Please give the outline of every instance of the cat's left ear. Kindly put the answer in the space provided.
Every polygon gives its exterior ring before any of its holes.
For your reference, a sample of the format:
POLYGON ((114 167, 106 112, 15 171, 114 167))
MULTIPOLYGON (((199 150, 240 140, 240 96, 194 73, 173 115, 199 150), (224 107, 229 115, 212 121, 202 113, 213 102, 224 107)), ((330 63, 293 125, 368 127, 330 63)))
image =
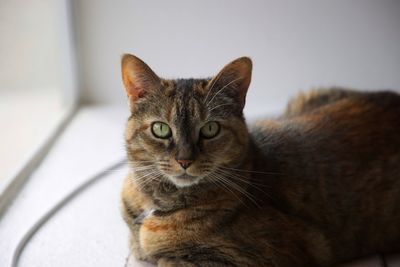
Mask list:
POLYGON ((121 63, 122 77, 125 88, 131 107, 135 104, 136 101, 143 97, 148 93, 160 87, 161 81, 159 77, 155 74, 147 64, 137 57, 129 54, 125 54, 122 58, 121 63))
POLYGON ((233 91, 235 96, 242 108, 244 107, 246 95, 251 81, 252 67, 252 62, 250 58, 246 57, 242 57, 233 61, 228 64, 209 82, 208 86, 208 90, 213 90, 216 95, 220 91, 224 90, 229 91, 227 90, 233 91))

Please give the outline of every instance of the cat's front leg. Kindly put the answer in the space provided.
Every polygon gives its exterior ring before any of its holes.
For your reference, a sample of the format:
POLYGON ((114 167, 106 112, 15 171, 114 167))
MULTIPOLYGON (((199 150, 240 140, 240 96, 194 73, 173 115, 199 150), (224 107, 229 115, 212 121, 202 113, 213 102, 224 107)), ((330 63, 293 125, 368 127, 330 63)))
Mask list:
POLYGON ((143 219, 144 219, 152 213, 152 211, 144 211, 138 216, 133 219, 130 228, 131 232, 130 241, 130 250, 133 255, 136 259, 153 263, 157 263, 155 259, 151 257, 146 253, 144 251, 140 244, 140 240, 139 236, 140 232, 140 228, 142 224, 143 219))
POLYGON ((148 256, 143 250, 140 244, 140 240, 139 235, 143 220, 151 213, 151 206, 152 202, 148 197, 137 190, 137 186, 131 176, 128 176, 124 183, 122 194, 122 201, 121 210, 124 221, 126 222, 129 228, 130 232, 130 251, 135 258, 140 260, 147 261, 154 263, 157 261, 152 258, 148 256))
POLYGON ((141 247, 139 241, 139 228, 137 231, 133 232, 131 232, 130 239, 130 251, 134 257, 138 260, 145 261, 153 263, 156 263, 156 260, 146 254, 141 247))

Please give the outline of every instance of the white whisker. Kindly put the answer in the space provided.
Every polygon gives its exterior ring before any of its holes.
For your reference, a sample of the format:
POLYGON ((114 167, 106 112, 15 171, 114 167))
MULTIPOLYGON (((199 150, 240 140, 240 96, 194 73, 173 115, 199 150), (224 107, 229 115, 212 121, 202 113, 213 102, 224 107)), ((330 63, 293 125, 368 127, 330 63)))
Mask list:
POLYGON ((223 103, 225 104, 221 104, 214 107, 207 111, 209 112, 209 113, 214 110, 222 106, 231 105, 233 105, 233 103, 223 103))
POLYGON ((222 75, 218 75, 215 79, 214 77, 214 80, 212 84, 208 90, 207 94, 204 100, 203 99, 203 104, 205 104, 208 98, 208 97, 214 86, 221 76, 222 75))
POLYGON ((217 91, 216 95, 215 93, 214 95, 206 105, 207 109, 208 108, 210 104, 221 91, 222 93, 222 90, 226 88, 231 84, 237 81, 238 80, 242 79, 244 77, 240 77, 238 78, 237 78, 233 80, 227 84, 217 91))
MULTIPOLYGON (((222 171, 217 169, 215 172, 220 174, 223 181, 232 188, 234 189, 245 196, 257 206, 260 207, 255 198, 245 189, 241 187, 236 183, 227 177, 226 175, 231 173, 220 172, 222 171)), ((246 181, 245 185, 249 185, 250 184, 246 181)), ((244 180, 240 181, 243 182, 243 181, 244 180)))
POLYGON ((250 181, 248 177, 238 175, 229 171, 225 171, 221 169, 217 169, 217 172, 222 172, 228 175, 231 179, 235 179, 240 181, 264 194, 265 195, 271 199, 273 199, 271 195, 260 188, 261 187, 268 187, 268 186, 262 183, 258 183, 253 181, 250 181))
POLYGON ((239 169, 231 168, 223 166, 218 166, 218 168, 220 168, 230 170, 242 172, 253 173, 265 174, 272 175, 283 175, 282 173, 274 172, 269 172, 255 171, 251 170, 239 169))
POLYGON ((215 178, 214 179, 215 184, 220 185, 222 188, 223 189, 231 194, 239 201, 243 204, 245 204, 241 198, 231 190, 221 178, 220 176, 215 173, 214 173, 210 175, 211 178, 215 178))

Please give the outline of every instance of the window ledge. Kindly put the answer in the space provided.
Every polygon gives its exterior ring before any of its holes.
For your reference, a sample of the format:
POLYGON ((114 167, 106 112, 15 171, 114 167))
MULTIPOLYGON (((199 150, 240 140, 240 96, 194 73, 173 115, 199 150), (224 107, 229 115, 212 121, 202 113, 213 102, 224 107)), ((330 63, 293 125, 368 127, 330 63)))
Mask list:
POLYGON ((30 174, 37 166, 44 157, 55 139, 72 116, 74 109, 73 107, 67 108, 60 107, 58 90, 35 90, 23 93, 18 91, 8 92, 0 92, 1 103, 0 106, 0 122, 3 126, 2 135, 0 141, 0 162, 2 162, 2 167, 0 170, 0 217, 23 185, 30 174))

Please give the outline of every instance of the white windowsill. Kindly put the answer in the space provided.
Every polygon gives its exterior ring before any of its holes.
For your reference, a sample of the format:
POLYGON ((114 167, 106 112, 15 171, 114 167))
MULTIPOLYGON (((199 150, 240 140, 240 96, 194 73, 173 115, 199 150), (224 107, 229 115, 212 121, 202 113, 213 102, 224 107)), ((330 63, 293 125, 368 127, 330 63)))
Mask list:
POLYGON ((2 168, 0 168, 0 182, 12 175, 21 163, 21 158, 26 158, 35 148, 38 143, 42 142, 44 138, 55 126, 59 121, 64 111, 60 105, 59 95, 53 89, 45 92, 18 92, 0 91, 0 123, 2 126, 0 142, 0 161, 2 164, 2 168))
POLYGON ((54 140, 72 115, 74 107, 64 107, 60 102, 60 91, 55 89, 49 90, 44 89, 42 90, 13 91, 5 90, 0 92, 0 122, 2 126, 0 142, 0 160, 1 164, 0 173, 0 217, 26 180, 30 174, 43 158, 54 140))
MULTIPOLYGON (((80 184, 109 165, 125 157, 123 141, 123 129, 129 113, 127 108, 93 106, 80 109, 70 124, 57 141, 45 159, 39 167, 32 175, 4 215, 0 223, 0 266, 8 266, 11 261, 12 253, 20 239, 35 222, 61 199, 80 184)), ((128 171, 124 168, 110 174, 79 195, 51 218, 37 233, 26 247, 21 257, 19 266, 81 266, 84 262, 84 266, 124 266, 125 259, 128 254, 128 231, 119 213, 119 196, 122 180, 128 171)), ((149 266, 139 262, 137 266, 149 266)))

